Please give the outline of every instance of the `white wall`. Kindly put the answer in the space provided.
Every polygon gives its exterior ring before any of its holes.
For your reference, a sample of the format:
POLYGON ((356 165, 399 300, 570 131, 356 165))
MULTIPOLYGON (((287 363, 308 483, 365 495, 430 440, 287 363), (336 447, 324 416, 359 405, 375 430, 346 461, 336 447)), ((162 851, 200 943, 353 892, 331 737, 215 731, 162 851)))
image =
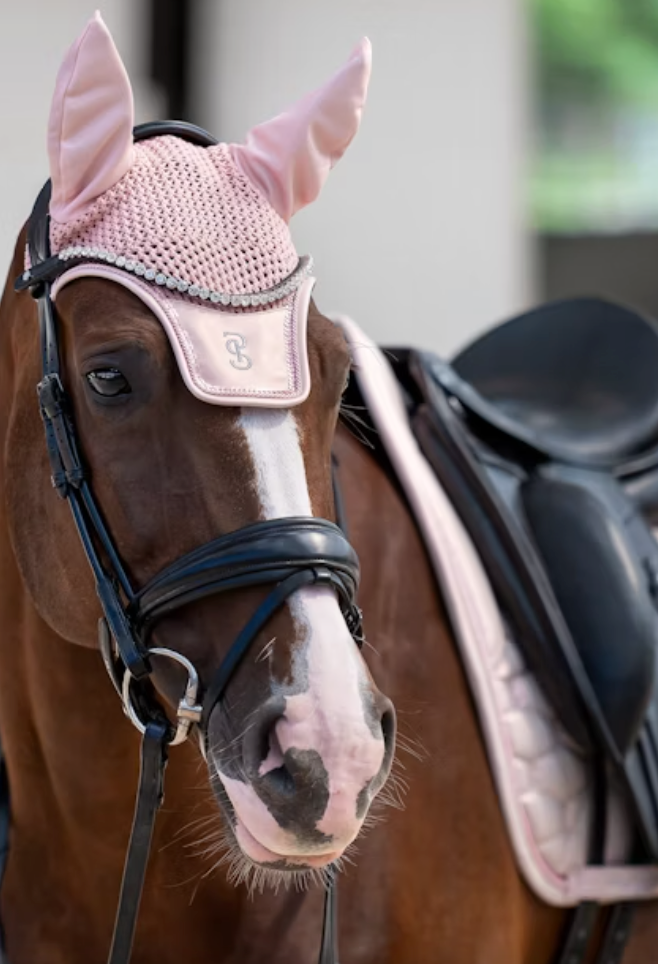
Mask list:
POLYGON ((314 254, 318 279, 316 297, 321 309, 346 311, 380 341, 420 344, 448 352, 481 328, 523 307, 530 298, 531 253, 523 213, 527 78, 522 0, 225 0, 199 0, 205 9, 201 33, 195 42, 204 71, 195 91, 206 123, 221 140, 240 140, 249 126, 271 116, 323 81, 341 64, 362 34, 373 42, 373 75, 361 132, 331 177, 320 199, 293 220, 298 251, 314 254))
POLYGON ((37 194, 48 176, 46 145, 47 120, 56 76, 63 56, 98 7, 113 34, 131 76, 135 91, 138 120, 150 119, 159 113, 158 98, 142 77, 141 62, 146 48, 144 6, 140 0, 113 0, 103 3, 99 0, 0 0, 0 276, 3 280, 20 228, 27 218, 37 194))

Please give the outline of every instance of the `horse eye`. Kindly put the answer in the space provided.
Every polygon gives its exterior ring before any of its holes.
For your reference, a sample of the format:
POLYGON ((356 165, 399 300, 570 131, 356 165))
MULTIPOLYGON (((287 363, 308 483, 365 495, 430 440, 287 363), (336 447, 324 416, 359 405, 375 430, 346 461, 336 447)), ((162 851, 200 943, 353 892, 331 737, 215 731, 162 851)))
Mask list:
POLYGON ((119 370, 115 368, 107 368, 93 371, 87 374, 86 378, 94 392, 103 397, 114 397, 130 393, 131 388, 127 380, 119 370))

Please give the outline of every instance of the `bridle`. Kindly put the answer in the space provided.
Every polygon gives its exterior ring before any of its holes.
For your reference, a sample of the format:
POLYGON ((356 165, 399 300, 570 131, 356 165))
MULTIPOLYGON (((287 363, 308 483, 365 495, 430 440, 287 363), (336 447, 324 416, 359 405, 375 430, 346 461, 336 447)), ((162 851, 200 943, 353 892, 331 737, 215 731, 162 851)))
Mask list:
MULTIPOLYGON (((36 200, 28 225, 29 269, 15 282, 16 291, 28 290, 37 302, 42 358, 42 376, 37 388, 54 488, 67 501, 94 577, 103 615, 99 622, 99 645, 108 674, 122 700, 125 712, 142 734, 139 784, 131 835, 125 863, 109 963, 129 963, 156 812, 161 803, 168 746, 184 742, 193 723, 199 730, 206 746, 210 714, 222 698, 229 681, 257 634, 293 593, 308 584, 333 587, 350 632, 359 646, 361 642, 361 614, 355 602, 359 579, 358 558, 339 525, 312 516, 261 521, 212 540, 171 563, 138 591, 133 588, 92 492, 72 417, 72 408, 61 377, 56 309, 51 298, 51 284, 68 266, 49 252, 49 204, 51 185, 48 181, 36 200), (192 663, 176 651, 148 646, 150 631, 163 616, 202 597, 258 585, 274 585, 234 641, 211 681, 202 685, 192 663), (177 725, 173 729, 150 684, 152 654, 169 658, 185 668, 188 683, 176 711, 177 725)), ((218 142, 201 128, 181 122, 157 122, 138 126, 133 133, 136 141, 162 135, 175 135, 206 148, 218 142)), ((326 891, 320 963, 337 963, 335 889, 333 885, 326 891)))

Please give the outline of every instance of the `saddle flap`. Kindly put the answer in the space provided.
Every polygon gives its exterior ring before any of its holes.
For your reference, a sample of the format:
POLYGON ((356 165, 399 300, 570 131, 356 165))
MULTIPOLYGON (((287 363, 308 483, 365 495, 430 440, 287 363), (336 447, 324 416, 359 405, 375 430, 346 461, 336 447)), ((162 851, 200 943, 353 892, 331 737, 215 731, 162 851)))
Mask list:
POLYGON ((643 523, 633 515, 617 484, 605 475, 552 465, 529 478, 520 487, 520 495, 529 527, 580 656, 618 749, 624 754, 636 738, 650 700, 655 672, 656 612, 649 592, 648 578, 656 564, 656 550, 649 533, 641 546, 643 523), (633 542, 630 524, 637 539, 633 542))

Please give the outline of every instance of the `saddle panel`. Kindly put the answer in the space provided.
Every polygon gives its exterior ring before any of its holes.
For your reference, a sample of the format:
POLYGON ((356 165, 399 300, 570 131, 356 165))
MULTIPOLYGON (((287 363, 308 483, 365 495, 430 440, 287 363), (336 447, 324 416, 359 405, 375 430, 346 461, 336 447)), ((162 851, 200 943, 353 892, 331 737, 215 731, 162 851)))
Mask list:
POLYGON ((587 298, 566 300, 545 305, 502 324, 484 334, 454 358, 451 367, 461 383, 451 388, 465 405, 493 426, 500 426, 513 437, 567 463, 590 466, 615 466, 656 445, 658 430, 658 331, 651 322, 633 310, 602 300, 587 298))
POLYGON ((446 389, 446 364, 429 354, 411 352, 403 356, 396 350, 398 376, 404 368, 412 427, 423 452, 453 502, 481 557, 501 608, 525 654, 528 665, 573 741, 594 759, 602 754, 610 763, 632 809, 645 848, 651 856, 658 857, 658 694, 655 671, 655 652, 658 621, 654 606, 658 549, 649 528, 613 475, 552 461, 538 449, 490 425, 446 389), (409 376, 415 384, 416 394, 409 392, 409 376))

